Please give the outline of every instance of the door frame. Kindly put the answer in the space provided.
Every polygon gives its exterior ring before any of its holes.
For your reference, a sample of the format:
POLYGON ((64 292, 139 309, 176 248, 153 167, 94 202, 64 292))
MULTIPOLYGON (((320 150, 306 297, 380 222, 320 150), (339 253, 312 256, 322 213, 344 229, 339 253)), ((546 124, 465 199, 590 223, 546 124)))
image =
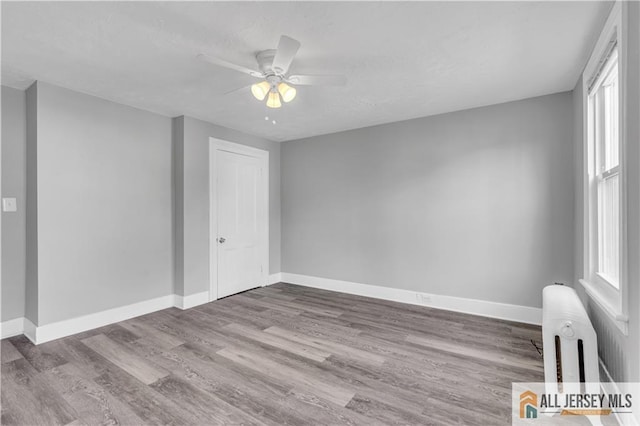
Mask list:
POLYGON ((211 137, 209 141, 209 282, 209 301, 218 300, 218 245, 217 240, 218 236, 217 209, 217 170, 218 152, 221 151, 258 158, 265 175, 261 176, 262 190, 264 194, 264 210, 266 217, 264 218, 265 226, 261 237, 262 267, 261 281, 258 285, 263 286, 267 285, 269 272, 269 155, 268 151, 211 137))

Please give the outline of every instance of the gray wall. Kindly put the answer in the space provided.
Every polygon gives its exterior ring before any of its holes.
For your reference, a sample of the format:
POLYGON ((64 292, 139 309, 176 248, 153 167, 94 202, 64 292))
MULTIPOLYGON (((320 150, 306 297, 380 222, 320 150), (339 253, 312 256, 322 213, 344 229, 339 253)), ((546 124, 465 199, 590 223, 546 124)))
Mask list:
POLYGON ((2 213, 2 312, 1 321, 24 317, 25 293, 26 217, 25 213, 26 173, 26 105, 25 92, 2 86, 1 91, 2 115, 2 197, 17 197, 18 211, 14 213, 2 213))
POLYGON ((38 85, 34 83, 26 92, 26 120, 27 124, 26 131, 26 215, 26 265, 25 317, 31 320, 34 325, 38 323, 38 255, 37 224, 37 143, 38 85))
MULTIPOLYGON (((640 253, 640 81, 637 76, 640 75, 640 2, 623 2, 623 20, 627 22, 629 35, 627 48, 628 78, 625 94, 627 121, 625 132, 627 147, 627 215, 629 283, 629 332, 626 337, 613 323, 609 316, 596 305, 585 293, 578 280, 583 277, 583 253, 585 245, 582 232, 583 220, 583 194, 579 189, 576 193, 575 220, 577 233, 575 252, 576 261, 575 286, 587 307, 590 317, 598 336, 599 354, 614 380, 620 382, 635 382, 640 380, 640 312, 638 308, 640 303, 640 253)), ((575 157, 576 169, 575 180, 576 188, 582 188, 583 174, 583 149, 582 81, 579 80, 573 92, 575 139, 575 157)))
POLYGON ((171 119, 147 112, 43 83, 37 83, 37 182, 38 236, 38 324, 41 325, 167 295, 173 294, 173 235, 171 119))
POLYGON ((556 281, 569 283, 573 280, 574 210, 572 119, 572 94, 568 92, 531 99, 284 143, 282 147, 282 219, 284 224, 282 240, 282 272, 294 273, 417 291, 537 307, 541 307, 541 288, 556 281))
POLYGON ((3 192, 4 196, 15 195, 18 199, 19 213, 3 215, 2 321, 26 315, 37 326, 175 293, 186 295, 208 290, 208 166, 208 140, 211 136, 268 150, 270 154, 270 273, 280 272, 280 144, 187 117, 173 119, 39 82, 24 92, 2 87, 3 115, 3 192))
POLYGON ((280 144, 245 134, 189 117, 178 117, 173 120, 174 132, 174 143, 176 219, 176 287, 178 294, 188 295, 209 290, 209 136, 262 149, 269 151, 269 165, 270 265, 270 274, 280 272, 280 238, 281 232, 280 209, 280 144))

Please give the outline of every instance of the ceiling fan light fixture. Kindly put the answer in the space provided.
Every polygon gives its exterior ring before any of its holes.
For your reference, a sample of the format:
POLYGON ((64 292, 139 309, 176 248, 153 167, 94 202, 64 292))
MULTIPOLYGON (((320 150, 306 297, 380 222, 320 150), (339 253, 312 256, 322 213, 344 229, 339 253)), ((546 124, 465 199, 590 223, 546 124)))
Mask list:
POLYGON ((293 100, 296 96, 297 92, 295 88, 283 82, 282 82, 278 84, 278 91, 282 97, 282 100, 286 103, 287 103, 293 100))
MULTIPOLYGON (((346 84, 346 77, 338 75, 290 75, 289 70, 300 47, 300 42, 283 34, 279 40, 277 48, 260 51, 254 56, 258 66, 251 68, 233 63, 204 53, 197 55, 198 58, 213 65, 235 71, 259 79, 258 83, 250 85, 251 94, 258 100, 262 102, 266 101, 267 108, 282 108, 282 102, 288 103, 295 99, 297 95, 296 86, 340 86, 346 84)), ((245 92, 247 85, 239 89, 229 91, 224 95, 240 91, 245 92)))
POLYGON ((260 101, 264 100, 267 95, 270 92, 271 86, 269 82, 265 80, 259 83, 253 84, 251 87, 251 91, 254 97, 260 101))
POLYGON ((269 93, 267 101, 266 106, 272 108, 280 108, 282 105, 280 99, 280 95, 275 91, 274 91, 269 92, 269 93))

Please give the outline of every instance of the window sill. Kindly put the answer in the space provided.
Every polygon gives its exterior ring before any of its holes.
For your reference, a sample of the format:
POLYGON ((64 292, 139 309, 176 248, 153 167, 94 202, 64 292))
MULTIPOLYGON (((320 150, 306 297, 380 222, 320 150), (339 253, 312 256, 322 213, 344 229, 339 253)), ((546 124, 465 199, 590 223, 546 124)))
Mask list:
POLYGON ((594 273, 609 286, 617 291, 620 291, 619 284, 614 284, 615 281, 610 277, 607 275, 598 272, 594 273))
POLYGON ((628 317, 624 315, 605 298, 601 294, 597 287, 583 279, 578 280, 585 290, 587 294, 605 313, 625 336, 628 335, 628 317))

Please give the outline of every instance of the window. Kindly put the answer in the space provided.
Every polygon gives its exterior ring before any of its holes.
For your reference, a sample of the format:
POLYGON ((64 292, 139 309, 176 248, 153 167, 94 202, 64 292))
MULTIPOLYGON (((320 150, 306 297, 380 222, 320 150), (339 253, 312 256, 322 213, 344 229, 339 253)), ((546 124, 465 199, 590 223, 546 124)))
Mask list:
POLYGON ((601 70, 598 74, 589 91, 589 123, 588 127, 593 145, 593 161, 591 165, 593 169, 589 173, 593 180, 593 193, 589 195, 594 198, 597 234, 595 272, 600 279, 619 290, 620 266, 620 217, 621 211, 620 198, 619 112, 618 55, 616 46, 611 51, 601 70))
POLYGON ((584 178, 584 275, 580 281, 590 298, 597 303, 623 333, 628 333, 628 290, 626 280, 626 204, 625 159, 625 126, 624 101, 626 70, 625 52, 626 34, 622 29, 622 10, 628 6, 622 2, 616 2, 583 73, 584 140, 583 162, 584 178))

